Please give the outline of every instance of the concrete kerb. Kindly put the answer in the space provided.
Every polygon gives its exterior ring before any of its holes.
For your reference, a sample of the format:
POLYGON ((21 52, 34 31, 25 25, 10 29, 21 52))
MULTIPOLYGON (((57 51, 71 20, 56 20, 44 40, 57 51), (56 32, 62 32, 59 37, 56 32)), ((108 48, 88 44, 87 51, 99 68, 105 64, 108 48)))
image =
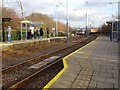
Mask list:
MULTIPOLYGON (((30 46, 36 46, 40 44, 40 43, 47 42, 47 39, 46 38, 42 40, 39 39, 35 40, 27 40, 19 41, 15 41, 9 44, 7 43, 1 43, 1 48, 2 46, 3 50, 6 50, 12 48, 18 48, 18 49, 22 47, 25 48, 23 47, 30 46)), ((61 37, 57 38, 51 38, 51 41, 60 40, 66 39, 64 38, 66 37, 60 38, 61 37)))

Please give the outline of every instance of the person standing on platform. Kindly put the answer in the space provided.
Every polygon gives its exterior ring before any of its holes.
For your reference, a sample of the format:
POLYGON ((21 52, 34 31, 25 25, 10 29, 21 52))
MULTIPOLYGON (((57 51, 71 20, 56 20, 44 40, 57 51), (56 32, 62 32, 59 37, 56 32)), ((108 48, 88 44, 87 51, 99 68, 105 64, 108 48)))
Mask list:
POLYGON ((36 27, 36 34, 37 40, 39 38, 38 27, 36 27))
POLYGON ((41 26, 40 31, 40 40, 44 39, 43 38, 44 32, 43 33, 43 28, 41 26))
POLYGON ((50 29, 46 28, 47 36, 47 41, 50 42, 49 34, 49 30, 50 29))
POLYGON ((33 40, 34 38, 34 27, 31 28, 31 34, 33 40))
POLYGON ((35 27, 34 32, 34 37, 36 40, 37 36, 37 31, 35 27))
POLYGON ((31 28, 28 32, 28 39, 31 39, 32 38, 31 33, 31 28))
POLYGON ((11 43, 11 41, 12 29, 9 25, 7 30, 8 34, 8 43, 11 43))

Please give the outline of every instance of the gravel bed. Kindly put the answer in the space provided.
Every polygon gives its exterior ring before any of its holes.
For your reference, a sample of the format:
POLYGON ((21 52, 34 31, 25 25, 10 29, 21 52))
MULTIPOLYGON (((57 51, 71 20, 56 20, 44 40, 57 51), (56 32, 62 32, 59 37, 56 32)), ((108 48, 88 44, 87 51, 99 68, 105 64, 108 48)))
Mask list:
POLYGON ((28 66, 27 64, 27 66, 20 69, 21 70, 16 70, 15 72, 11 72, 6 74, 3 74, 2 79, 2 88, 5 89, 6 89, 17 82, 21 80, 34 73, 39 70, 37 69, 32 70, 34 69, 28 69, 29 64, 28 66), (8 77, 9 77, 9 78, 8 79, 8 77))
POLYGON ((60 44, 60 43, 58 44, 52 44, 51 46, 47 46, 43 48, 32 50, 26 53, 20 54, 15 54, 14 56, 12 55, 11 57, 7 57, 7 58, 2 57, 2 67, 3 69, 16 64, 29 60, 34 58, 37 57, 41 56, 45 54, 49 53, 58 49, 60 49, 64 47, 65 46, 60 44))

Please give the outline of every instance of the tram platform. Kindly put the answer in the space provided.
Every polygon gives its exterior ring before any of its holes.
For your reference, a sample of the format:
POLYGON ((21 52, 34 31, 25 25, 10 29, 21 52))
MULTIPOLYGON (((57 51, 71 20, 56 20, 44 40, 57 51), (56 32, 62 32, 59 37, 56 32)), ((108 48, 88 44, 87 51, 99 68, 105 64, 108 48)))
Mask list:
POLYGON ((120 73, 118 72, 120 69, 119 67, 118 69, 118 43, 116 42, 110 42, 109 38, 104 36, 100 36, 102 37, 99 37, 95 40, 83 47, 72 53, 64 58, 63 59, 64 67, 48 84, 43 88, 81 88, 86 89, 91 88, 96 90, 97 88, 101 90, 100 88, 104 89, 113 90, 117 89, 118 90, 117 88, 119 88, 118 81, 120 78, 120 77, 117 76, 120 75, 120 73))
MULTIPOLYGON (((8 49, 10 47, 14 47, 12 48, 19 46, 17 47, 21 46, 20 47, 24 45, 22 44, 34 44, 38 42, 43 42, 49 40, 46 38, 41 39, 43 40, 38 39, 34 39, 26 40, 15 40, 10 43, 9 44, 6 40, 6 42, 2 42, 0 43, 0 47, 2 47, 2 50, 8 49)), ((65 39, 67 37, 52 37, 51 36, 50 41, 60 39, 65 39)))

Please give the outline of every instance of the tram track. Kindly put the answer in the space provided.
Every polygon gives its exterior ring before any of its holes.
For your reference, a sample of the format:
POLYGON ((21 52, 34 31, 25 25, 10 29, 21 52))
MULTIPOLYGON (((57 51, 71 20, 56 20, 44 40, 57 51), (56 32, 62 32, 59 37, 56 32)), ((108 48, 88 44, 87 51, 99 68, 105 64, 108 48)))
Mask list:
MULTIPOLYGON (((12 58, 7 58, 8 60, 5 59, 4 61, 4 58, 2 58, 2 68, 3 73, 7 71, 8 69, 9 71, 12 67, 21 66, 23 63, 23 65, 30 61, 31 61, 36 58, 44 58, 44 56, 46 56, 50 54, 58 51, 63 49, 63 47, 66 48, 65 40, 61 40, 63 41, 57 41, 60 42, 60 43, 55 44, 53 41, 52 44, 46 43, 38 45, 33 48, 32 46, 32 48, 30 47, 28 45, 28 48, 23 48, 22 51, 20 50, 17 52, 15 48, 15 50, 10 50, 10 52, 8 51, 7 53, 7 51, 2 54, 2 57, 4 56, 8 56, 12 58), (23 52, 23 54, 18 54, 16 55, 15 53, 20 53, 18 52, 23 52), (26 52, 30 53, 29 54, 28 56, 26 52), (20 60, 23 58, 24 58, 24 60, 20 60), (31 48, 31 50, 29 49, 31 48), (7 55, 4 55, 5 54, 7 55)), ((81 40, 83 38, 81 37, 79 38, 77 38, 81 40)), ((71 45, 74 44, 72 41, 71 45)))
MULTIPOLYGON (((10 72, 10 71, 13 71, 14 69, 18 69, 24 66, 24 65, 27 65, 27 64, 34 64, 37 63, 48 57, 47 58, 60 52, 60 51, 67 50, 68 48, 70 48, 70 47, 74 47, 76 44, 75 45, 72 45, 68 47, 64 47, 65 48, 59 49, 51 52, 38 57, 35 57, 31 59, 21 63, 15 64, 16 65, 11 66, 2 70, 3 75, 4 73, 10 72)), ((84 39, 80 41, 80 43, 84 41, 84 39)), ((77 44, 78 44, 78 43, 77 44)))

